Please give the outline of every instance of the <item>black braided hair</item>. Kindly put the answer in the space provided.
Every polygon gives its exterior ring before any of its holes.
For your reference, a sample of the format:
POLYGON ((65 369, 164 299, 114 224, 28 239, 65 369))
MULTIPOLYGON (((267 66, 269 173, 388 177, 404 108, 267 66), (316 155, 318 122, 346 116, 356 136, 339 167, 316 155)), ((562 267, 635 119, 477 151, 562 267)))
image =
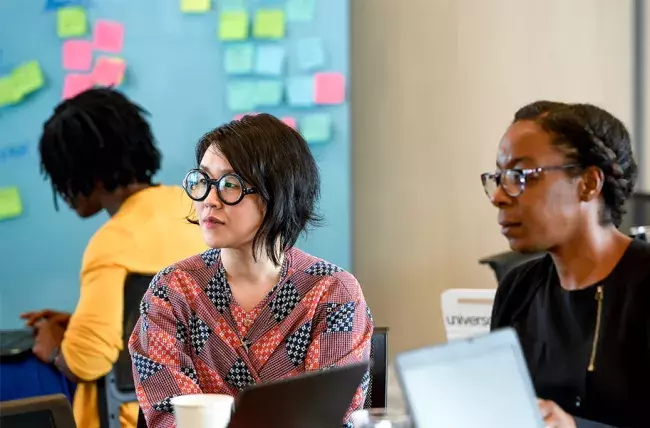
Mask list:
POLYGON ((638 168, 633 156, 630 134, 624 124, 610 113, 596 106, 589 104, 570 104, 547 101, 539 101, 523 107, 516 112, 513 122, 524 120, 532 120, 555 137, 553 142, 565 151, 570 161, 580 164, 584 168, 593 166, 602 170, 605 178, 602 191, 605 208, 602 219, 604 223, 619 226, 625 213, 625 202, 633 192, 638 173, 638 168))
POLYGON ((96 88, 84 92, 59 104, 55 109, 54 113, 45 123, 39 146, 41 161, 41 173, 51 181, 54 194, 54 203, 57 208, 57 193, 74 204, 74 200, 77 195, 89 196, 97 182, 101 182, 107 191, 135 183, 151 184, 153 177, 160 167, 161 155, 157 148, 149 125, 143 116, 148 113, 139 106, 131 102, 121 93, 109 88, 96 88))

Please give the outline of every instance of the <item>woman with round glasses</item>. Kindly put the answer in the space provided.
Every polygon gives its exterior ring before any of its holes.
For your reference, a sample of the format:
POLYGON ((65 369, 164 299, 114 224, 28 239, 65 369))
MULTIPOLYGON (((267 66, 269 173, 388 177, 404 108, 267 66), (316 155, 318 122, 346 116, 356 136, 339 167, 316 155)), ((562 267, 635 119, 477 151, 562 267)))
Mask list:
POLYGON ((554 427, 588 426, 593 421, 618 427, 647 427, 650 419, 646 408, 650 397, 650 245, 640 240, 633 240, 617 229, 624 212, 624 203, 632 192, 637 176, 637 166, 633 158, 629 133, 621 122, 609 113, 593 105, 556 103, 543 101, 527 105, 518 111, 498 147, 496 173, 482 174, 482 181, 488 196, 498 211, 498 222, 512 249, 521 252, 546 252, 545 257, 515 267, 500 283, 493 308, 492 328, 512 326, 518 333, 547 426, 554 427))
MULTIPOLYGON (((260 114, 221 126, 202 137, 196 148, 197 168, 190 171, 182 182, 186 192, 194 202, 196 219, 210 250, 162 270, 153 281, 142 303, 140 319, 132 335, 129 348, 133 360, 139 401, 150 428, 173 427, 174 421, 170 399, 178 394, 217 393, 236 396, 246 387, 311 371, 368 360, 373 329, 372 319, 359 284, 353 276, 335 265, 303 252, 293 246, 307 226, 319 222, 314 209, 321 189, 318 168, 307 144, 300 134, 273 116, 260 114)), ((368 386, 367 376, 355 396, 349 412, 362 407, 368 386)))

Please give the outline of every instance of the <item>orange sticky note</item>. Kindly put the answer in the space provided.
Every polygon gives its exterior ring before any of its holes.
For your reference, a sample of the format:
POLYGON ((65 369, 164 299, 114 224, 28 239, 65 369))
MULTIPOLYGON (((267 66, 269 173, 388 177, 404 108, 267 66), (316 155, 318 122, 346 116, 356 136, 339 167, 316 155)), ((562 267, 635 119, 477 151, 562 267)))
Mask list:
POLYGON ((118 53, 122 50, 124 37, 124 29, 123 24, 118 22, 105 20, 97 20, 94 28, 93 39, 93 45, 94 49, 107 52, 118 53))
POLYGON ((316 73, 314 76, 314 84, 315 100, 316 104, 339 104, 345 102, 345 78, 341 73, 326 72, 322 73, 316 73))
POLYGON ((92 62, 92 42, 81 40, 69 40, 63 43, 63 68, 66 70, 77 70, 84 71, 90 69, 92 62))
POLYGON ((67 99, 72 98, 77 95, 93 87, 93 79, 91 74, 77 74, 71 73, 66 76, 64 82, 63 95, 63 99, 67 99))
POLYGON ((293 117, 282 117, 281 120, 283 122, 287 125, 294 129, 298 128, 297 127, 297 122, 295 118, 293 117))
POLYGON ((103 57, 98 58, 92 73, 93 81, 95 85, 116 87, 120 85, 123 81, 126 69, 126 62, 119 58, 103 57))

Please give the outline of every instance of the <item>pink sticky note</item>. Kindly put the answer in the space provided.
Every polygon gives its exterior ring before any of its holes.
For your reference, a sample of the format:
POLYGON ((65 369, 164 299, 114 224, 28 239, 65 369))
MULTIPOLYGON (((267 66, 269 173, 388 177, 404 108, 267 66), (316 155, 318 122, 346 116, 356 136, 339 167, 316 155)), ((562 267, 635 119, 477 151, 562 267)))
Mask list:
POLYGON ((280 119, 283 122, 287 125, 294 129, 298 128, 297 127, 297 122, 295 118, 293 117, 284 117, 280 119))
POLYGON ((93 87, 93 80, 91 74, 68 74, 65 78, 63 92, 63 100, 71 98, 93 87))
POLYGON ((126 62, 117 58, 103 57, 99 57, 92 72, 93 81, 95 85, 116 87, 122 83, 126 68, 126 62))
POLYGON ((345 77, 340 73, 325 72, 323 73, 316 73, 314 76, 314 84, 315 100, 316 104, 339 104, 345 102, 345 77))
POLYGON ((119 53, 122 49, 124 37, 124 28, 123 24, 118 22, 105 20, 97 20, 95 24, 93 36, 93 47, 97 50, 115 53, 119 53))
POLYGON ((63 68, 67 70, 86 70, 90 69, 92 62, 92 45, 90 41, 78 40, 69 40, 64 42, 63 47, 63 68))
POLYGON ((245 116, 254 116, 258 114, 257 112, 248 112, 250 113, 238 114, 234 117, 234 120, 240 120, 245 116))

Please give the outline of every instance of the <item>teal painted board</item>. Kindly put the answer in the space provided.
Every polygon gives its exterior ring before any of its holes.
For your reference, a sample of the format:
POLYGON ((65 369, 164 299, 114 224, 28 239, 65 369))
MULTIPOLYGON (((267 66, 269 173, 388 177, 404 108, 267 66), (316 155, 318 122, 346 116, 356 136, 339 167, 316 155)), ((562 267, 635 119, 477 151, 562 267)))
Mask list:
MULTIPOLYGON (((46 0, 1 0, 0 5, 0 77, 7 75, 18 65, 34 60, 40 62, 45 86, 25 96, 21 103, 0 108, 0 188, 17 186, 21 195, 22 215, 0 222, 0 328, 17 328, 23 323, 17 317, 22 311, 47 307, 73 311, 79 294, 79 271, 83 252, 90 237, 107 218, 105 214, 83 221, 63 205, 58 213, 54 209, 51 188, 39 173, 37 146, 43 122, 61 100, 65 74, 62 62, 63 41, 57 35, 57 15, 55 10, 46 10, 46 0)), ((92 40, 92 31, 97 20, 115 21, 124 25, 122 49, 118 56, 126 62, 126 73, 120 89, 150 112, 150 120, 164 158, 157 181, 168 184, 180 183, 186 171, 193 166, 194 144, 204 133, 242 113, 228 109, 227 84, 242 77, 227 75, 224 61, 227 43, 218 39, 219 1, 214 1, 208 13, 181 14, 178 0, 87 0, 88 35, 80 39, 92 40)), ((314 145, 312 149, 321 169, 322 187, 320 210, 327 223, 300 239, 299 247, 351 270, 351 177, 349 104, 293 108, 284 95, 280 105, 272 104, 257 110, 300 121, 305 114, 322 113, 331 114, 333 126, 331 141, 314 145)), ((278 40, 247 40, 257 46, 273 44, 283 46, 287 55, 280 75, 271 78, 281 80, 285 89, 288 78, 306 76, 296 58, 296 44, 306 38, 320 38, 326 50, 327 63, 321 69, 349 76, 349 0, 316 0, 313 22, 305 12, 299 20, 286 20, 285 38, 278 40)), ((287 0, 241 0, 253 18, 259 8, 282 9, 287 7, 287 0)), ((270 77, 252 74, 243 77, 259 82, 270 77)), ((94 51, 93 62, 100 56, 114 53, 94 51)))

